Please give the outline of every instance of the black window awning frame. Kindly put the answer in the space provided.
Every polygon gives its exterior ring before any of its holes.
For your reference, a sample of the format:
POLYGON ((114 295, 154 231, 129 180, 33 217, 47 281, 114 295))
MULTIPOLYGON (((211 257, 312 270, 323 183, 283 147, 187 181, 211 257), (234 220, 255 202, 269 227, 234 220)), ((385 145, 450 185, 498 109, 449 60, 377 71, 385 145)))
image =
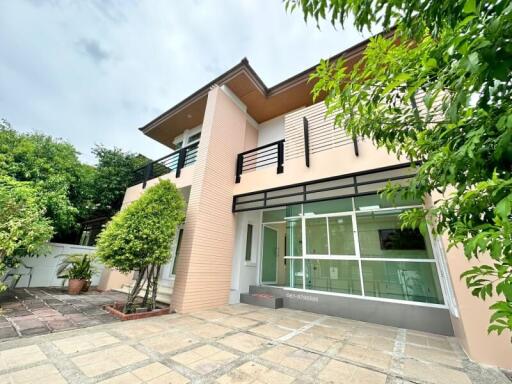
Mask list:
POLYGON ((240 212, 283 207, 290 205, 332 200, 339 198, 351 197, 375 194, 381 190, 387 182, 404 184, 416 174, 412 163, 400 164, 326 178, 242 194, 233 196, 232 212, 240 212), (328 185, 322 188, 321 184, 328 185))

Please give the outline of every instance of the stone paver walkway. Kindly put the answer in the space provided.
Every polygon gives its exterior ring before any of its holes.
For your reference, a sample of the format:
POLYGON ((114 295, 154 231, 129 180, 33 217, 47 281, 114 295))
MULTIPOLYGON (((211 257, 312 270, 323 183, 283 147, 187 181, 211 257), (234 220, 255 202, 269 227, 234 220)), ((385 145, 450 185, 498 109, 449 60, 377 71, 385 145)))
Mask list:
POLYGON ((242 304, 184 315, 173 314, 155 318, 108 324, 81 329, 7 341, 0 344, 0 383, 18 384, 101 383, 107 384, 156 383, 243 383, 262 384, 317 383, 384 384, 429 383, 452 384, 503 384, 509 382, 499 370, 481 366, 470 361, 453 338, 308 313, 286 309, 272 310, 242 304))
POLYGON ((122 301, 126 298, 124 294, 115 292, 105 292, 91 291, 87 293, 78 295, 69 295, 60 288, 36 288, 24 289, 20 288, 0 294, 0 341, 7 339, 23 336, 39 335, 59 331, 85 327, 118 321, 101 307, 105 304, 111 304, 116 301, 122 301))

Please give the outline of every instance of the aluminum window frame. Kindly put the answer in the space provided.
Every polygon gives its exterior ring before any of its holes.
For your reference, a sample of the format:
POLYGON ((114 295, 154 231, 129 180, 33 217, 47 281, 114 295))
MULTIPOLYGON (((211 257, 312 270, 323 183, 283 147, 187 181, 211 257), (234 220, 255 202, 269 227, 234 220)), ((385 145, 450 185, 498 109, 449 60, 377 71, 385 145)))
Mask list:
MULTIPOLYGON (((347 211, 317 214, 311 213, 304 214, 304 203, 301 204, 301 213, 297 216, 284 217, 286 223, 290 219, 301 219, 302 241, 302 256, 283 256, 284 259, 293 260, 302 260, 302 288, 280 287, 285 290, 288 290, 362 299, 405 304, 436 308, 445 308, 458 315, 454 294, 450 298, 450 290, 449 281, 444 281, 449 278, 445 270, 441 271, 441 259, 442 255, 438 255, 441 247, 435 244, 435 239, 429 226, 429 240, 432 248, 433 258, 424 259, 408 258, 362 257, 360 253, 359 234, 357 219, 357 213, 363 213, 375 211, 381 212, 402 210, 403 211, 411 209, 424 207, 421 204, 365 210, 358 210, 355 205, 355 196, 349 197, 352 202, 352 211, 347 211), (364 287, 364 278, 362 268, 362 261, 406 262, 435 264, 437 277, 438 278, 443 300, 443 304, 406 300, 392 299, 381 297, 367 296, 364 287), (361 289, 361 295, 349 294, 337 292, 316 290, 306 288, 306 260, 358 261, 359 273, 359 278, 361 289), (351 215, 354 240, 355 255, 330 255, 329 226, 329 217, 342 217, 351 215), (311 255, 307 253, 306 219, 325 218, 327 227, 328 245, 329 255, 311 255)), ((264 211, 278 209, 277 207, 272 207, 274 208, 261 210, 261 218, 264 211)), ((260 257, 263 262, 262 247, 260 247, 261 251, 260 257)), ((264 284, 259 280, 261 285, 266 286, 276 286, 272 285, 264 284)), ((293 270, 291 267, 289 273, 293 274, 293 270)), ((290 282, 295 277, 290 276, 290 282)), ((259 266, 262 268, 262 261, 259 266)), ((275 223, 284 223, 282 221, 275 223)))

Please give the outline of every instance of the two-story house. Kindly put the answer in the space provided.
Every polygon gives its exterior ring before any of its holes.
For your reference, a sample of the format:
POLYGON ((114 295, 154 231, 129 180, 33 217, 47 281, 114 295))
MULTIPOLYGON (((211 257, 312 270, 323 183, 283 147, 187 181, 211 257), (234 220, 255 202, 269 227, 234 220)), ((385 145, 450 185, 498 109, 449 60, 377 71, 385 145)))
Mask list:
MULTIPOLYGON (((313 102, 310 92, 313 84, 307 80, 314 68, 310 68, 270 88, 266 86, 245 58, 241 62, 141 128, 142 133, 169 147, 173 152, 139 170, 139 183, 126 190, 124 205, 129 204, 160 179, 169 179, 181 190, 187 202, 186 220, 173 243, 173 259, 162 271, 162 297, 178 312, 186 312, 241 302, 285 307, 447 335, 456 335, 470 356, 476 360, 504 367, 511 366, 508 336, 486 336, 490 305, 472 297, 458 275, 467 267, 465 259, 456 248, 448 254, 442 238, 412 230, 400 230, 398 215, 405 210, 431 203, 428 195, 423 201, 403 201, 391 204, 376 193, 388 182, 406 184, 415 171, 407 161, 377 148, 367 139, 350 137, 342 129, 334 127, 332 117, 326 118, 323 100, 313 102)), ((345 57, 349 67, 359 60, 366 45, 365 41, 332 58, 345 57)), ((117 288, 131 279, 111 270, 102 283, 102 288, 117 288)))

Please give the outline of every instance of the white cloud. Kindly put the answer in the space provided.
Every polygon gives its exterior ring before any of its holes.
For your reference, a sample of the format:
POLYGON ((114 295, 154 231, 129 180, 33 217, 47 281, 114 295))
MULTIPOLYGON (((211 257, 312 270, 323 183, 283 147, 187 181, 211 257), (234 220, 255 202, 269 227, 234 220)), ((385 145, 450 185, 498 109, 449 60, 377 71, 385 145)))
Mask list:
POLYGON ((314 23, 305 24, 301 13, 286 14, 283 3, 278 0, 178 1, 63 1, 1 1, 0 9, 0 116, 11 122, 14 128, 24 131, 39 131, 68 140, 83 153, 82 158, 92 163, 90 148, 96 143, 119 147, 155 158, 170 152, 167 148, 141 134, 137 129, 246 57, 267 85, 271 86, 364 39, 361 34, 350 28, 338 31, 326 24, 319 31, 314 23))

